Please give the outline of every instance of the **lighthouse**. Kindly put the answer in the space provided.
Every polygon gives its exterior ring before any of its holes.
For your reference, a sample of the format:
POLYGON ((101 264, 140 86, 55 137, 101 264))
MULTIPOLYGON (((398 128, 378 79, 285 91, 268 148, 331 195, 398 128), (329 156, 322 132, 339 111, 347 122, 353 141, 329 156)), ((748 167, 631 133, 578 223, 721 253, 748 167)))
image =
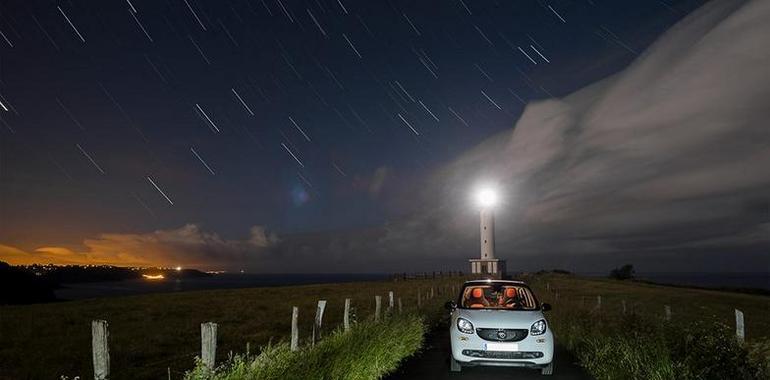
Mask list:
POLYGON ((475 275, 480 275, 488 277, 501 278, 505 273, 505 260, 500 260, 495 257, 495 242, 494 229, 495 221, 493 208, 497 202, 497 194, 492 188, 483 188, 476 194, 477 202, 480 207, 480 257, 477 259, 470 259, 471 269, 471 273, 475 275))
POLYGON ((480 259, 494 259, 494 252, 495 248, 494 241, 494 214, 490 208, 482 208, 480 212, 480 238, 481 254, 480 259))

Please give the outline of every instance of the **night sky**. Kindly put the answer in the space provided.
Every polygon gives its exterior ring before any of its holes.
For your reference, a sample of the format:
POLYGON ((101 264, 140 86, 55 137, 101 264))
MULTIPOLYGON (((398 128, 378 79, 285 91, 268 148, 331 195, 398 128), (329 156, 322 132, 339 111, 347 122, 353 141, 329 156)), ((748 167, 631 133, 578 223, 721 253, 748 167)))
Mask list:
MULTIPOLYGON (((203 0, 117 1, 17 1, 0 3, 0 258, 10 262, 105 263, 124 265, 179 265, 250 271, 359 272, 466 269, 465 258, 478 255, 476 210, 465 199, 479 180, 494 179, 506 196, 500 211, 498 251, 503 258, 528 260, 515 268, 564 267, 588 272, 629 261, 643 264, 685 251, 668 266, 650 265, 649 270, 684 270, 693 257, 705 259, 703 269, 721 269, 727 254, 745 254, 743 264, 728 269, 743 270, 768 263, 768 173, 758 168, 767 158, 767 128, 740 136, 723 150, 700 146, 714 158, 703 165, 712 169, 734 161, 729 151, 746 152, 745 140, 754 140, 752 167, 740 166, 754 181, 744 187, 716 190, 719 196, 686 193, 651 206, 643 198, 598 205, 590 198, 576 198, 557 208, 551 202, 581 192, 606 201, 607 197, 577 185, 572 193, 556 183, 573 177, 591 148, 578 138, 558 159, 523 178, 511 165, 543 153, 535 140, 511 139, 512 128, 526 130, 527 115, 588 85, 616 80, 631 63, 655 57, 644 51, 668 29, 705 3, 701 1, 498 1, 203 0), (577 231, 567 227, 582 217, 614 226, 577 231), (754 233, 760 237, 704 247, 699 242, 754 233), (510 156, 474 158, 479 150, 501 154, 516 149, 510 156), (692 207, 715 214, 682 219, 692 207), (602 249, 576 248, 599 241, 602 249), (545 219, 537 212, 544 207, 554 213, 545 219), (572 155, 570 168, 555 166, 572 155), (583 210, 572 203, 597 206, 583 210)), ((664 167, 674 179, 695 171, 680 157, 658 162, 653 148, 634 161, 600 175, 611 184, 628 173, 650 170, 646 177, 627 180, 650 187, 648 194, 661 194, 680 185, 654 182, 667 177, 664 167)), ((718 1, 702 18, 714 28, 757 2, 718 1)), ((767 75, 751 78, 763 103, 768 101, 767 75)), ((617 98, 661 95, 654 90, 623 95, 622 88, 613 90, 617 98)), ((644 140, 644 132, 618 139, 617 147, 644 140)), ((694 141, 708 133, 692 127, 687 134, 694 141)), ((562 136, 580 134, 581 121, 562 136)), ((604 105, 596 108, 610 112, 624 108, 604 105)), ((610 129, 598 138, 618 138, 610 129)), ((756 126, 736 123, 745 133, 756 126)), ((536 123, 547 130, 550 117, 536 123)), ((650 143, 659 149, 669 138, 650 143)), ((766 53, 754 59, 767 63, 766 53)), ((615 183, 627 191, 629 183, 615 183)))

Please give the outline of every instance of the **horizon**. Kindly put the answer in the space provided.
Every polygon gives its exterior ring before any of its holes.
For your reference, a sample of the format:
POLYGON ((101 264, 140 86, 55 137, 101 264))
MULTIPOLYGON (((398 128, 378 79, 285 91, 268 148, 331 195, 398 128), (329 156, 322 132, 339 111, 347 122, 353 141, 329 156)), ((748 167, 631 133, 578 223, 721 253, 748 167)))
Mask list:
MULTIPOLYGON (((123 269, 143 270, 148 269, 171 270, 191 270, 209 274, 236 274, 259 275, 398 275, 404 273, 408 275, 421 274, 425 273, 430 274, 434 272, 438 275, 439 273, 448 274, 456 273, 471 274, 467 271, 457 270, 440 270, 403 272, 332 272, 328 271, 310 272, 266 272, 244 271, 232 270, 234 271, 189 267, 181 268, 172 266, 168 267, 157 267, 149 266, 145 267, 113 265, 109 264, 68 264, 37 263, 33 264, 8 264, 15 267, 49 266, 58 267, 109 267, 123 269)), ((770 276, 770 271, 723 272, 725 271, 703 272, 695 272, 679 271, 663 272, 635 271, 636 277, 648 275, 749 275, 770 276)), ((592 277, 604 277, 608 276, 608 271, 571 271, 561 268, 552 268, 548 269, 542 268, 537 270, 517 271, 512 272, 508 271, 508 275, 515 275, 535 273, 543 271, 549 273, 563 271, 568 275, 572 274, 576 275, 592 277)))

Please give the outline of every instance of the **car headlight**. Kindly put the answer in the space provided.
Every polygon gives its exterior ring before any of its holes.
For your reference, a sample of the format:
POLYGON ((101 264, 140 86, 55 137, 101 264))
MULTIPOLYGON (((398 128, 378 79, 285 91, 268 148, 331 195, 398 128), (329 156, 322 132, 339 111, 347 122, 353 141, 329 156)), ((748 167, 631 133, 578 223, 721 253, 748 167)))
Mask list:
POLYGON ((546 323, 547 322, 543 319, 540 320, 532 324, 530 328, 530 335, 541 335, 545 333, 547 328, 546 323))
POLYGON ((463 318, 458 318, 457 321, 457 327, 459 331, 468 334, 473 334, 474 330, 473 324, 468 320, 463 318))

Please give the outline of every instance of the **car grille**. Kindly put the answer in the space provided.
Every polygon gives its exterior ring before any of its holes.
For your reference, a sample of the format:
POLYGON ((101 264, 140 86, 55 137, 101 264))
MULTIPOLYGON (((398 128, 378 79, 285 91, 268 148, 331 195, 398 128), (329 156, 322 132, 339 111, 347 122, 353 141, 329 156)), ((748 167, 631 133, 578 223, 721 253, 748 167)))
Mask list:
POLYGON ((479 358, 498 359, 508 359, 512 360, 523 359, 535 359, 544 357, 542 352, 534 352, 520 351, 516 352, 498 351, 470 350, 462 350, 462 355, 479 358))
POLYGON ((485 340, 491 341, 508 342, 515 342, 520 341, 527 337, 528 333, 528 329, 503 329, 481 328, 477 328, 476 331, 478 336, 485 340))

